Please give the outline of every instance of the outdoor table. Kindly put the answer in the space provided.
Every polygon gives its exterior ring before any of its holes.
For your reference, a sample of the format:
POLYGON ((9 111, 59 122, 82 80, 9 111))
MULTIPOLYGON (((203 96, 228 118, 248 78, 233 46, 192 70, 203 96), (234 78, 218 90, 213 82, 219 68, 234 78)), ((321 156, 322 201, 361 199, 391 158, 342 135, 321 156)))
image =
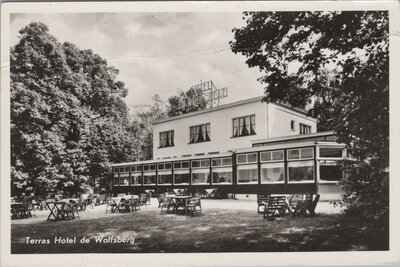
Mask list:
POLYGON ((191 196, 179 196, 175 195, 177 196, 172 196, 168 197, 172 200, 174 206, 174 210, 177 211, 178 211, 178 208, 183 207, 185 211, 187 204, 188 200, 191 199, 191 196))

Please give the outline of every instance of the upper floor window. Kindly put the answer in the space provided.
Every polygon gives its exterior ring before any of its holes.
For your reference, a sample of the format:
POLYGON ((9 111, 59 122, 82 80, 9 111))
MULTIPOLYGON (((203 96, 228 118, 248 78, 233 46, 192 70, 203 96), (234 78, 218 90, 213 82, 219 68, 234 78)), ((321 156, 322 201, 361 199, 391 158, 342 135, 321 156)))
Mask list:
POLYGON ((169 147, 174 146, 174 131, 172 130, 169 131, 159 132, 160 136, 159 146, 160 148, 165 147, 169 147))
POLYGON ((299 128, 301 136, 303 134, 310 134, 311 132, 311 126, 305 124, 299 123, 299 128))
POLYGON ((295 131, 295 121, 293 120, 291 120, 290 126, 292 131, 295 131))
POLYGON ((255 115, 248 115, 250 116, 246 116, 233 119, 233 137, 246 136, 250 135, 254 135, 256 134, 255 129, 255 115))
POLYGON ((193 126, 190 127, 190 143, 196 143, 210 141, 210 123, 206 123, 208 124, 204 124, 193 126))

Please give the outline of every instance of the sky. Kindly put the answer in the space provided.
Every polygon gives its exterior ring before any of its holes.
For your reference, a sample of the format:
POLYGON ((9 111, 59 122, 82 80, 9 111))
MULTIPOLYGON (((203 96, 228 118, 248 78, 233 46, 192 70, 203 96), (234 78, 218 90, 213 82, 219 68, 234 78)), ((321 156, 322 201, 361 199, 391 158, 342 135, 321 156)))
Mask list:
POLYGON ((139 104, 150 104, 152 96, 157 93, 165 100, 170 96, 176 94, 178 89, 186 90, 198 83, 212 80, 217 88, 228 87, 228 97, 224 99, 224 104, 263 94, 263 85, 256 80, 262 75, 257 68, 250 69, 245 62, 246 58, 240 54, 235 55, 230 49, 229 41, 233 39, 232 28, 244 26, 241 13, 174 13, 160 12, 158 13, 67 13, 35 14, 31 13, 13 14, 10 21, 11 39, 11 45, 15 45, 18 41, 18 31, 25 26, 34 21, 41 21, 49 27, 50 33, 62 42, 68 41, 75 44, 81 49, 91 49, 105 59, 120 71, 118 79, 125 82, 128 92, 126 99, 128 106, 139 104))

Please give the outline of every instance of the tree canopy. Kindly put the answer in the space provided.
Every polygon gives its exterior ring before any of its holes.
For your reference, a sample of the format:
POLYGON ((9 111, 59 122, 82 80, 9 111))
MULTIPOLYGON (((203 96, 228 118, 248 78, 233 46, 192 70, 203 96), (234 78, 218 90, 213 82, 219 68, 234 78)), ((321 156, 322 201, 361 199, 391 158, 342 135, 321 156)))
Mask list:
POLYGON ((39 22, 34 22, 20 30, 20 40, 11 50, 11 180, 13 188, 22 188, 41 194, 61 190, 75 192, 88 191, 107 175, 111 163, 135 158, 138 152, 130 132, 127 114, 127 107, 124 101, 128 91, 123 82, 117 80, 118 70, 107 64, 106 60, 89 50, 81 50, 72 43, 61 43, 50 34, 47 26, 39 22))
POLYGON ((289 103, 296 107, 311 104, 310 114, 318 118, 324 129, 332 129, 338 134, 338 141, 346 144, 349 152, 359 163, 352 163, 343 182, 343 186, 346 192, 344 198, 347 203, 356 203, 363 206, 365 213, 375 216, 379 210, 388 212, 388 197, 382 182, 387 175, 385 170, 389 165, 389 19, 387 11, 347 11, 345 12, 243 12, 243 18, 246 22, 245 27, 233 29, 234 40, 230 42, 232 51, 247 56, 246 64, 250 67, 258 67, 262 75, 258 80, 265 85, 265 101, 272 101, 289 103), (377 203, 371 204, 371 195, 377 203))
POLYGON ((171 96, 168 100, 168 116, 171 117, 183 114, 200 110, 205 109, 207 105, 207 101, 201 89, 194 89, 192 88, 186 91, 180 91, 177 95, 171 96))

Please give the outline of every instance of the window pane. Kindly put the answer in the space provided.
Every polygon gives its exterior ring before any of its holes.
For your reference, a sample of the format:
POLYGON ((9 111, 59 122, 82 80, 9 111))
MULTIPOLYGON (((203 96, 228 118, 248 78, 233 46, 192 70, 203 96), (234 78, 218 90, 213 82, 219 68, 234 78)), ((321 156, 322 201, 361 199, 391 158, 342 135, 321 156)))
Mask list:
POLYGON ((200 161, 198 160, 193 160, 192 162, 192 166, 193 168, 197 168, 200 167, 200 161))
POLYGON ((189 184, 190 180, 190 176, 189 172, 176 172, 178 173, 174 173, 174 184, 189 184))
POLYGON ((116 167, 115 169, 114 167, 114 172, 118 172, 118 167, 116 167))
POLYGON ((302 149, 301 150, 301 158, 304 159, 309 158, 313 158, 314 156, 314 149, 312 148, 304 148, 302 149))
POLYGON ((212 159, 212 166, 221 166, 222 164, 222 160, 220 159, 212 159))
POLYGON ((156 178, 156 177, 155 173, 144 173, 144 184, 155 184, 156 178))
POLYGON ((232 168, 217 168, 213 169, 213 181, 212 179, 213 184, 224 183, 232 183, 232 168))
POLYGON ((292 150, 288 150, 287 153, 288 153, 287 155, 288 159, 299 159, 300 157, 300 153, 299 149, 296 149, 292 150))
POLYGON ((231 166, 232 164, 232 158, 230 157, 226 158, 223 158, 222 161, 222 165, 225 166, 231 166))
POLYGON ((172 168, 172 164, 170 163, 165 163, 164 167, 165 165, 165 169, 171 169, 172 168))
POLYGON ((251 153, 253 154, 248 154, 247 158, 249 163, 252 163, 257 162, 257 153, 251 153))
POLYGON ((158 164, 158 170, 163 170, 164 168, 164 164, 158 164))
POLYGON ((207 158, 207 160, 201 160, 201 167, 209 167, 210 166, 210 162, 207 158))
POLYGON ((275 161, 283 160, 284 158, 284 152, 282 151, 273 151, 272 154, 272 159, 275 161))
POLYGON ((245 163, 247 162, 247 158, 246 154, 239 154, 241 155, 237 155, 237 163, 245 163))
POLYGON ((206 139, 205 137, 206 141, 210 141, 210 124, 206 124, 206 139))
POLYGON ((151 164, 153 165, 150 165, 150 170, 155 170, 155 164, 151 164))
POLYGON ((119 179, 118 175, 115 175, 114 178, 114 186, 118 186, 119 180, 119 179))
POLYGON ((289 180, 290 182, 297 181, 313 181, 314 179, 314 162, 312 161, 302 161, 300 162, 289 162, 288 165, 288 174, 289 180))
POLYGON ((333 158, 342 158, 342 153, 343 149, 341 148, 319 148, 319 153, 320 157, 333 158))
POLYGON ((129 176, 124 176, 126 177, 120 177, 120 185, 123 186, 128 186, 129 184, 129 176))
POLYGON ((189 162, 187 161, 183 162, 182 163, 182 168, 189 168, 189 162))
POLYGON ((134 173, 133 175, 132 173, 131 181, 132 185, 141 185, 142 181, 142 178, 141 173, 134 173))
POLYGON ((210 179, 209 170, 207 169, 203 169, 199 170, 193 170, 192 173, 192 184, 207 183, 209 183, 209 177, 210 179))
POLYGON ((136 167, 135 166, 131 166, 131 172, 132 172, 136 171, 136 167))
POLYGON ((122 168, 121 166, 119 169, 119 172, 123 172, 124 170, 123 166, 122 168))
POLYGON ((340 165, 337 165, 337 162, 320 162, 320 180, 325 181, 337 181, 341 179, 342 177, 342 171, 340 165))
POLYGON ((181 168, 181 162, 175 162, 174 165, 174 169, 178 169, 181 168))
POLYGON ((283 162, 281 163, 276 163, 262 164, 261 167, 261 181, 262 183, 275 182, 284 182, 284 164, 283 162))
POLYGON ((140 165, 138 166, 136 166, 136 170, 139 171, 143 170, 142 169, 142 166, 140 165))
POLYGON ((159 173, 158 176, 158 184, 172 184, 172 174, 170 173, 159 173))
POLYGON ((144 165, 143 168, 144 172, 145 171, 149 170, 149 165, 144 165))
POLYGON ((270 161, 272 160, 271 156, 271 152, 261 152, 260 154, 261 162, 270 161))
POLYGON ((237 180, 238 178, 238 183, 243 183, 258 182, 258 172, 257 165, 240 165, 242 166, 238 166, 238 175, 237 180))

